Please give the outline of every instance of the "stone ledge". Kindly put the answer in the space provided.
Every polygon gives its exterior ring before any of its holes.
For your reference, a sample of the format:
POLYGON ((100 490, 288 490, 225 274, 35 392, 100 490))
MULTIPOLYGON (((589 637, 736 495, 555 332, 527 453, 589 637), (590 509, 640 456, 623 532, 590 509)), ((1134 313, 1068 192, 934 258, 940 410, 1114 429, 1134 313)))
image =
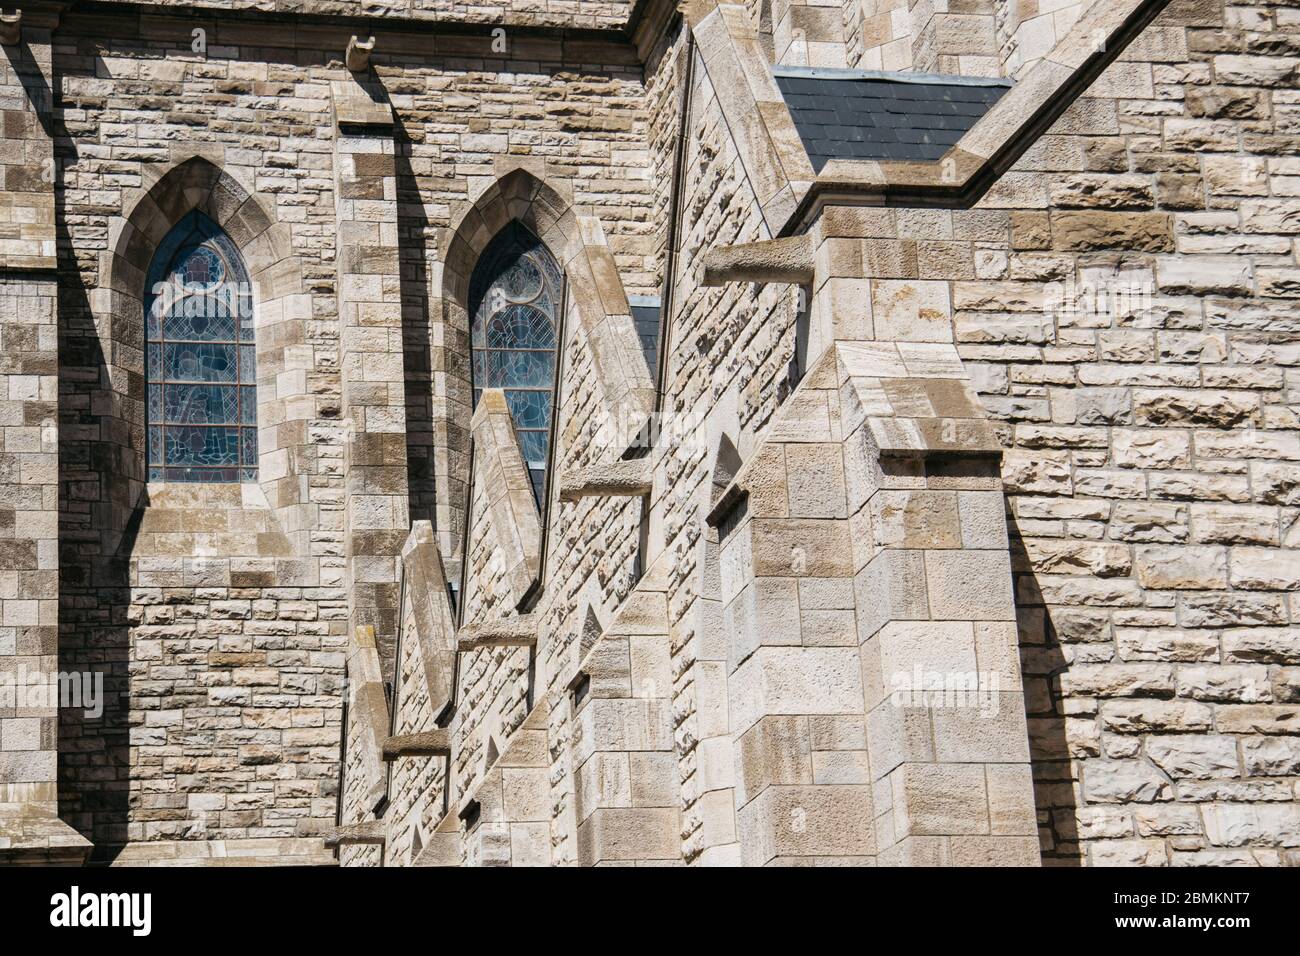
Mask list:
POLYGON ((529 616, 521 616, 465 626, 459 633, 457 639, 457 651, 464 652, 493 647, 534 647, 537 642, 538 624, 529 616))
POLYGON ((391 106, 386 103, 377 102, 361 95, 337 97, 334 102, 335 121, 340 128, 359 128, 371 130, 391 129, 395 121, 391 106))
POLYGON ((806 234, 776 239, 712 247, 705 255, 702 286, 715 287, 730 282, 756 282, 807 283, 813 281, 815 252, 811 237, 806 234))
POLYGON ((649 494, 652 487, 652 463, 645 459, 596 464, 564 473, 560 478, 559 499, 565 502, 575 502, 585 497, 635 497, 649 494))
POLYGON ((450 756, 451 748, 451 735, 448 729, 436 729, 417 733, 390 736, 382 744, 382 755, 385 762, 404 757, 450 756))
POLYGON ((58 817, 25 808, 14 810, 0 810, 0 865, 25 865, 34 864, 78 866, 84 864, 93 844, 58 817))
POLYGON ((323 839, 326 847, 363 844, 372 845, 382 845, 386 843, 386 823, 382 820, 371 820, 333 828, 325 832, 323 839))
POLYGON ((125 846, 114 860, 112 866, 242 867, 247 866, 338 866, 337 861, 320 837, 308 838, 255 838, 242 840, 166 841, 132 843, 125 846))

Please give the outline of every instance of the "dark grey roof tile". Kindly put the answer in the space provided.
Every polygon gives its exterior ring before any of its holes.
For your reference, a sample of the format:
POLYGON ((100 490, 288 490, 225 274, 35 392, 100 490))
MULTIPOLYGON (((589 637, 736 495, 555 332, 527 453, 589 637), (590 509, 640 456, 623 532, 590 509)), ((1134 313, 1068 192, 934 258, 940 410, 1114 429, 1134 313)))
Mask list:
POLYGON ((913 79, 866 73, 858 76, 841 72, 828 75, 789 74, 778 71, 775 78, 790 108, 797 129, 816 170, 820 171, 831 158, 860 159, 938 160, 1009 88, 1004 84, 946 80, 942 78, 913 79))

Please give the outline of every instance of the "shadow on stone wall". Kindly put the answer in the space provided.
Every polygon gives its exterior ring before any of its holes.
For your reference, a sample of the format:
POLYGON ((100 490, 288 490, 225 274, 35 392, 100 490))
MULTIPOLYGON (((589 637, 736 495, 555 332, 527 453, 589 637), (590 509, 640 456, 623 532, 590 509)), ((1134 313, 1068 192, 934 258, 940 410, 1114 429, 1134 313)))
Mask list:
POLYGON ((431 349, 427 247, 430 225, 411 163, 413 144, 399 116, 394 130, 404 365, 408 479, 410 521, 427 520, 437 529, 434 451, 431 349))
POLYGON ((1021 535, 1013 514, 1007 513, 1007 524, 1013 575, 1020 655, 1039 831, 1048 838, 1042 841, 1043 864, 1058 866, 1081 866, 1078 848, 1076 793, 1071 778, 1071 760, 1066 737, 1064 715, 1052 682, 1068 667, 1058 636, 1035 575, 1026 555, 1021 535))
MULTIPOLYGON (((127 841, 130 775, 129 760, 129 559, 142 513, 137 507, 120 530, 101 527, 124 509, 110 507, 114 484, 126 481, 117 471, 123 445, 104 437, 115 432, 107 408, 108 359, 103 352, 68 230, 62 191, 56 193, 59 292, 58 307, 59 401, 59 671, 103 674, 102 712, 95 717, 80 709, 60 708, 58 736, 58 783, 60 816, 94 844, 91 862, 110 863, 127 841), (118 542, 107 554, 105 542, 118 542)), ((60 158, 72 154, 71 142, 64 134, 55 141, 60 158)))

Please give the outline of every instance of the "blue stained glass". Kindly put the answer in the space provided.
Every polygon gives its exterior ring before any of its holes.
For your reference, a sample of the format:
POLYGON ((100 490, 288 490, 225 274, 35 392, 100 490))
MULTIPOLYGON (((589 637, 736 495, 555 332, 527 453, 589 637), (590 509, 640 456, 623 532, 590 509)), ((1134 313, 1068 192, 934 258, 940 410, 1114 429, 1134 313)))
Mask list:
POLYGON ((212 296, 186 296, 170 308, 166 317, 164 337, 169 340, 208 341, 232 341, 236 336, 235 319, 229 303, 212 296))
POLYGON ((257 480, 256 362, 251 288, 242 260, 230 239, 197 210, 180 221, 160 244, 147 278, 146 321, 147 439, 150 480, 221 482, 257 480))
POLYGON ((168 424, 238 424, 239 400, 237 389, 232 386, 173 384, 166 387, 166 405, 164 421, 168 424))
POLYGON ((505 395, 513 420, 518 428, 523 429, 537 428, 549 430, 551 410, 551 393, 547 391, 515 390, 506 390, 505 395))
POLYGON ((256 466, 258 459, 258 443, 256 430, 246 428, 241 430, 241 464, 256 466))
POLYGON ((197 246, 185 250, 179 258, 180 264, 177 273, 187 287, 202 289, 207 289, 220 282, 224 276, 225 270, 218 255, 212 250, 204 246, 197 246))
POLYGON ((553 322, 544 312, 532 306, 524 305, 512 305, 493 315, 486 323, 486 346, 490 349, 544 349, 553 350, 555 346, 555 334, 553 322))
POLYGON ((166 380, 209 382, 235 382, 237 378, 237 363, 236 346, 229 344, 203 343, 165 343, 164 348, 164 375, 166 380))
POLYGON ((563 275, 556 261, 549 254, 536 257, 541 265, 545 280, 549 288, 557 292, 557 303, 558 301, 558 291, 563 287, 563 275))
POLYGON ((520 450, 526 464, 531 469, 544 469, 546 464, 548 441, 548 432, 544 431, 524 430, 517 429, 516 434, 519 440, 520 450))
POLYGON ((496 236, 480 258, 470 281, 471 344, 473 400, 476 405, 483 388, 504 388, 521 451, 527 463, 538 504, 543 504, 556 364, 557 328, 563 296, 562 272, 544 244, 518 222, 511 222, 496 236))
POLYGON ((166 429, 164 440, 164 464, 171 466, 214 466, 238 464, 240 427, 199 427, 185 426, 166 429))
POLYGON ((531 256, 523 255, 501 276, 500 287, 504 295, 513 302, 528 302, 537 296, 543 282, 542 271, 538 263, 531 256))
POLYGON ((535 499, 541 502, 545 493, 545 468, 529 469, 529 477, 535 499))
POLYGON ((481 387, 494 388, 511 386, 520 387, 549 388, 553 374, 554 353, 539 351, 510 351, 486 350, 481 380, 475 382, 481 387))

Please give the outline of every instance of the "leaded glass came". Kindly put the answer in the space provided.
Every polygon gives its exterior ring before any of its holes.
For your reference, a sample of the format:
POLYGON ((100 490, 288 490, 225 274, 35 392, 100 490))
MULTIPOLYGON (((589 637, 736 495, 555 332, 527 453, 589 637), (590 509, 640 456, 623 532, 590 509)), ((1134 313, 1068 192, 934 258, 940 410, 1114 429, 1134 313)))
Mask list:
POLYGON ((502 388, 511 412, 515 431, 539 507, 544 503, 556 369, 557 329, 563 291, 562 274, 545 245, 521 224, 512 222, 488 245, 475 268, 470 287, 473 400, 476 407, 483 388, 502 388))
POLYGON ((251 287, 241 259, 231 240, 210 220, 195 210, 178 223, 159 246, 148 274, 145 303, 148 478, 152 481, 232 482, 257 480, 256 373, 251 287))

